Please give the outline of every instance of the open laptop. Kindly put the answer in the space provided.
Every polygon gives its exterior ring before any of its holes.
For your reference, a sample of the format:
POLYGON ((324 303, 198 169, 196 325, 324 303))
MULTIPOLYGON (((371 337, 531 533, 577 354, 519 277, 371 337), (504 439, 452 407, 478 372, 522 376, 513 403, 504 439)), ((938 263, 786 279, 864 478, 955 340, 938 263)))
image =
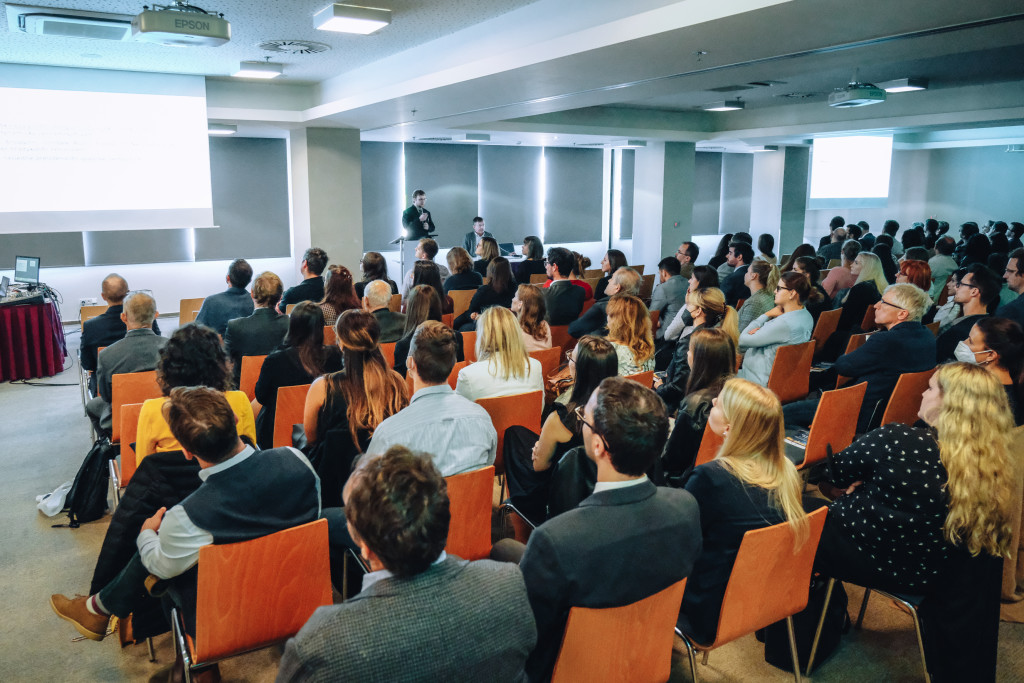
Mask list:
POLYGON ((515 243, 499 243, 498 245, 499 251, 501 256, 506 257, 510 256, 515 257, 520 256, 516 251, 516 247, 515 243))
POLYGON ((10 282, 10 278, 4 275, 0 281, 0 299, 6 298, 8 291, 10 282))

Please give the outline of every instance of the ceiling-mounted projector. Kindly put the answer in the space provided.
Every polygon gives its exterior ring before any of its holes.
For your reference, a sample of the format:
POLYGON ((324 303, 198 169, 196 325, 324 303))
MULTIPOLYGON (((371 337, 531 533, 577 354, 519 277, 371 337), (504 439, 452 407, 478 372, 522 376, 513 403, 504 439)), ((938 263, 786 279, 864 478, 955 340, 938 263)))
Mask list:
POLYGON ((885 91, 870 83, 862 83, 857 80, 857 75, 855 71, 853 78, 845 88, 836 90, 828 96, 828 106, 839 108, 847 108, 865 106, 884 102, 887 96, 885 91))
POLYGON ((131 24, 133 38, 136 40, 174 46, 218 46, 230 41, 230 23, 221 16, 190 4, 183 0, 176 0, 171 6, 160 5, 144 6, 143 12, 134 17, 131 24))

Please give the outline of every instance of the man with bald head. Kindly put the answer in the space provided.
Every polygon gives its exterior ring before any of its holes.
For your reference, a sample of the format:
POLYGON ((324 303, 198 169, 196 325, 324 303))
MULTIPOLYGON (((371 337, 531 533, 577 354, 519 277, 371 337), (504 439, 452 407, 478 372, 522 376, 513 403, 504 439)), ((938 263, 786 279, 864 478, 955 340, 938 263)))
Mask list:
MULTIPOLYGON (((97 370, 97 350, 101 347, 108 347, 124 337, 126 333, 126 326, 122 319, 123 303, 129 291, 128 285, 124 278, 114 272, 103 279, 101 296, 108 305, 108 309, 102 314, 86 322, 82 327, 79 356, 81 367, 90 372, 97 370)), ((89 385, 90 390, 95 396, 96 390, 96 379, 93 373, 89 385)), ((159 328, 154 320, 151 330, 157 335, 161 334, 159 328)))
POLYGON ((168 343, 166 339, 154 333, 153 327, 157 313, 155 301, 149 294, 139 292, 128 296, 120 307, 120 320, 126 331, 124 337, 108 346, 98 355, 98 366, 95 375, 98 394, 88 402, 86 409, 97 433, 109 433, 112 425, 111 418, 112 378, 114 374, 148 371, 156 368, 162 348, 168 343))
POLYGON ((403 337, 407 317, 401 313, 391 311, 389 305, 392 294, 390 284, 383 280, 373 280, 365 285, 362 301, 362 308, 376 317, 380 326, 380 343, 394 343, 403 337))

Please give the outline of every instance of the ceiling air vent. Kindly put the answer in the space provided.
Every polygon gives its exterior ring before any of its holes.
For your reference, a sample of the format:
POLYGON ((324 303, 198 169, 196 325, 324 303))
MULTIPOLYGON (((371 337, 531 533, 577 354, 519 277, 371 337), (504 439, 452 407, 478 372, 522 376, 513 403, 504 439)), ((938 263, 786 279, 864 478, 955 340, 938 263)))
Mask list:
POLYGON ((120 41, 130 39, 132 15, 95 12, 48 7, 40 7, 10 4, 5 5, 10 31, 18 31, 35 35, 112 40, 120 41))
POLYGON ((708 92, 717 92, 722 93, 742 91, 752 89, 755 87, 751 85, 731 85, 729 86, 724 86, 713 88, 708 89, 708 92))
POLYGON ((271 52, 295 55, 317 54, 327 51, 331 49, 329 45, 317 42, 310 41, 282 39, 266 41, 257 45, 260 49, 271 52))
POLYGON ((453 137, 415 137, 412 139, 416 142, 449 142, 453 141, 453 137))

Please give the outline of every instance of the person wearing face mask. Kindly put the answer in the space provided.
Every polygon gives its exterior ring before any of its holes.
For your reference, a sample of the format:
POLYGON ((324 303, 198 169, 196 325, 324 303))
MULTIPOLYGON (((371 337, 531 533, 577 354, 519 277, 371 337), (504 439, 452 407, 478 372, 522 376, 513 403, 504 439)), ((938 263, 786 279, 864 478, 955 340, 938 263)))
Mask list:
MULTIPOLYGON (((700 289, 719 288, 719 278, 716 270, 709 266, 695 266, 688 279, 687 300, 693 292, 700 289)), ((667 325, 661 325, 664 329, 663 337, 666 342, 674 342, 680 337, 684 330, 693 326, 693 322, 686 305, 683 305, 667 325)), ((671 352, 668 357, 671 358, 671 352)))
POLYGON ((966 338, 974 324, 989 314, 988 307, 998 300, 1001 283, 999 277, 985 265, 973 264, 960 279, 955 289, 954 300, 962 306, 962 314, 945 331, 940 327, 940 333, 937 340, 937 361, 941 363, 953 360, 956 347, 966 338))
POLYGON ((811 314, 803 307, 810 292, 809 280, 802 274, 791 271, 782 276, 776 288, 775 295, 776 306, 750 323, 739 336, 739 348, 746 351, 742 367, 737 376, 764 386, 767 384, 777 349, 783 345, 804 343, 810 339, 814 323, 811 314))
POLYGON ((980 365, 984 367, 996 377, 1005 390, 1014 416, 1015 424, 1019 426, 1024 424, 1024 401, 1021 396, 1021 385, 1024 374, 1024 332, 1016 321, 998 317, 988 317, 980 320, 972 327, 968 338, 957 345, 955 356, 957 361, 980 365))

